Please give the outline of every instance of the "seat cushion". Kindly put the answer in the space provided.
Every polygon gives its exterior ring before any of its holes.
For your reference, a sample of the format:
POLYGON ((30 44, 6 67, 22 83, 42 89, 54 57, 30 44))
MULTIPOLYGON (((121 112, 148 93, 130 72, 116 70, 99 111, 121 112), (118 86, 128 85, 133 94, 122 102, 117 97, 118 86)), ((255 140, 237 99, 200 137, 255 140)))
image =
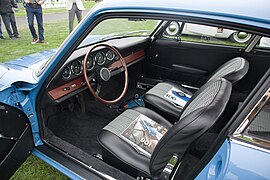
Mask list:
MULTIPOLYGON (((176 122, 179 119, 183 106, 180 105, 175 103, 175 101, 169 99, 170 97, 165 96, 171 91, 184 92, 188 97, 192 96, 192 92, 189 91, 183 87, 179 85, 173 83, 165 82, 161 82, 163 83, 159 83, 147 92, 143 97, 146 107, 151 109, 155 111, 164 117, 172 123, 176 122)), ((188 100, 190 98, 187 98, 187 102, 188 100)))
POLYGON ((139 153, 129 144, 121 138, 121 134, 136 118, 142 114, 153 120, 168 129, 173 126, 172 124, 155 112, 149 109, 141 107, 135 107, 137 108, 127 110, 121 114, 110 123, 106 126, 102 130, 98 137, 98 140, 103 149, 103 153, 102 153, 104 161, 130 174, 135 176, 142 172, 141 176, 142 175, 150 177, 150 172, 149 168, 150 158, 147 157, 139 153))

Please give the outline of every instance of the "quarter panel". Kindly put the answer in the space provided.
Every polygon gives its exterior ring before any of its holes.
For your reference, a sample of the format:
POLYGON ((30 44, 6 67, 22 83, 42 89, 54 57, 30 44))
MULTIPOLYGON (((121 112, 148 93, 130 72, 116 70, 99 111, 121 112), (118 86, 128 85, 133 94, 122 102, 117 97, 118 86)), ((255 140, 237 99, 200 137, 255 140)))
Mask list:
POLYGON ((270 173, 269 169, 270 165, 270 153, 262 151, 263 150, 256 149, 253 147, 247 145, 249 144, 241 144, 233 142, 231 142, 231 154, 227 170, 224 179, 270 179, 270 173))

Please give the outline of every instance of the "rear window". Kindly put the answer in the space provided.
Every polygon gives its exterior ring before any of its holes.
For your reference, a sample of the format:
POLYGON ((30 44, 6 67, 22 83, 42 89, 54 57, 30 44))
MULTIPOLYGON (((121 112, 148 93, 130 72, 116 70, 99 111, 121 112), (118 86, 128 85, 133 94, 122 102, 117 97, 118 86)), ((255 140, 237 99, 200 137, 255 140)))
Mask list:
POLYGON ((166 38, 173 39, 177 39, 182 41, 209 44, 223 45, 230 46, 245 47, 250 41, 253 35, 252 34, 240 31, 233 30, 220 27, 209 26, 191 23, 185 23, 173 21, 169 25, 165 31, 164 30, 163 37, 166 38))

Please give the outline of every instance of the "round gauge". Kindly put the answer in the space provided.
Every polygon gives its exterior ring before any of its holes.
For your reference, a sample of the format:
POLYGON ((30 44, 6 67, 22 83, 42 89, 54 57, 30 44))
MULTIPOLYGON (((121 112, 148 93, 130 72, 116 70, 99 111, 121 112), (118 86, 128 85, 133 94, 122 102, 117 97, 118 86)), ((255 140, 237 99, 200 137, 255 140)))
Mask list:
POLYGON ((89 71, 93 69, 95 64, 94 60, 92 56, 90 56, 87 61, 87 63, 86 67, 88 71, 89 71))
POLYGON ((71 67, 71 71, 74 75, 78 75, 81 74, 82 70, 82 67, 81 62, 77 60, 77 61, 72 62, 71 67))
POLYGON ((110 61, 114 60, 115 56, 115 54, 112 50, 108 50, 106 54, 106 59, 110 61))
POLYGON ((67 67, 69 66, 65 67, 62 74, 62 78, 65 79, 69 79, 71 75, 71 71, 69 67, 67 67))
POLYGON ((101 52, 98 52, 95 56, 95 60, 98 65, 103 65, 105 62, 105 57, 104 53, 100 51, 101 52))

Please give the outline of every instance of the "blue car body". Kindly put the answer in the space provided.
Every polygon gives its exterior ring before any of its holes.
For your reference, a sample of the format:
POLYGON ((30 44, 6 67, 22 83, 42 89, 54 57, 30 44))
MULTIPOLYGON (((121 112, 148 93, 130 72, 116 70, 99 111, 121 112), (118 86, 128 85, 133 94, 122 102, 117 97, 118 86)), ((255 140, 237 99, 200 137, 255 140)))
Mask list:
MULTIPOLYGON (((106 0, 96 6, 87 14, 85 18, 59 48, 30 55, 0 64, 0 102, 17 108, 24 112, 29 119, 31 125, 34 143, 35 147, 45 144, 41 138, 38 118, 37 113, 37 97, 48 76, 52 73, 57 65, 61 63, 61 59, 72 50, 74 44, 94 21, 102 15, 113 13, 136 13, 145 12, 161 16, 167 14, 214 20, 228 23, 262 29, 262 34, 270 31, 270 16, 269 9, 270 3, 266 0, 262 0, 254 2, 248 2, 243 0, 237 1, 230 0, 226 1, 212 1, 210 0, 196 1, 183 0, 179 1, 174 0, 165 2, 160 0, 150 1, 142 1, 136 0, 132 1, 116 0, 106 0), (26 90, 29 93, 25 94, 26 90)), ((198 174, 196 179, 270 179, 270 173, 269 168, 270 162, 270 156, 269 151, 259 150, 244 143, 240 144, 230 140, 230 137, 227 137, 212 158, 198 174)), ((38 150, 34 149, 33 153, 40 158, 66 175, 73 179, 83 179, 83 178, 55 161, 38 150)), ((93 37, 86 40, 85 43, 92 42, 99 37, 93 37)))

